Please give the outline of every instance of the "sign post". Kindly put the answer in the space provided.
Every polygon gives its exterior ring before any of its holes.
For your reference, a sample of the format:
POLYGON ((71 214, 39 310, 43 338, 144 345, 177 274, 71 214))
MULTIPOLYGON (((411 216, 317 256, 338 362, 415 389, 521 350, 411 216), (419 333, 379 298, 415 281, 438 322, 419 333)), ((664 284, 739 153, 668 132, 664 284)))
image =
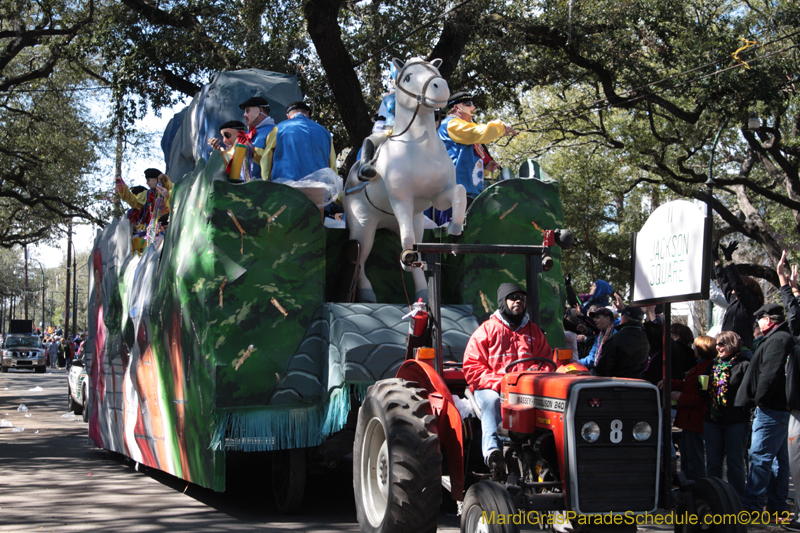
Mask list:
POLYGON ((709 298, 709 249, 711 236, 706 214, 694 204, 685 200, 677 200, 658 207, 647 220, 639 233, 633 234, 631 260, 631 305, 665 304, 662 337, 663 371, 662 401, 663 499, 667 508, 671 507, 671 463, 668 459, 672 445, 671 432, 671 303, 709 298))

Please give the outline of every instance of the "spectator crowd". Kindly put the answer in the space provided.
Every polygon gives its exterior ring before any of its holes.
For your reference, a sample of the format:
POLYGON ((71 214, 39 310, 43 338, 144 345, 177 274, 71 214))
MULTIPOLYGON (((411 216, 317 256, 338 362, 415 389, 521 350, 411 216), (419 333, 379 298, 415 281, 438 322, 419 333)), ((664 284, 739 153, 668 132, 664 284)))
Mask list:
MULTIPOLYGON (((754 279, 739 274, 733 256, 739 244, 734 241, 713 252, 716 282, 727 304, 721 323, 706 335, 695 336, 688 326, 678 323, 670 325, 672 415, 678 454, 673 445, 673 465, 680 456, 680 471, 691 481, 708 475, 726 479, 740 498, 746 511, 769 512, 772 520, 788 531, 800 531, 800 521, 789 519, 789 480, 800 480, 800 294, 797 265, 788 270, 785 250, 777 267, 782 304, 766 302, 760 286, 754 279)), ((609 283, 597 279, 586 294, 577 294, 568 275, 565 279, 569 305, 563 323, 567 345, 585 367, 598 376, 642 378, 662 388, 663 317, 655 305, 633 308, 625 305, 609 283)), ((795 509, 800 509, 799 491, 795 490, 795 509)))

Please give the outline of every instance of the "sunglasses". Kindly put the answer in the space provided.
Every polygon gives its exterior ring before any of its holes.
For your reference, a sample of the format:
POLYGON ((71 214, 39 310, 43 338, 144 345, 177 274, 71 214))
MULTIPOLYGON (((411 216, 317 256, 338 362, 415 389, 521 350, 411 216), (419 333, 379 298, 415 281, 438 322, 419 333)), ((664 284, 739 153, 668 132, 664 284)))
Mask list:
POLYGON ((508 296, 507 295, 506 299, 512 301, 522 301, 526 300, 526 295, 522 294, 512 294, 508 296))
POLYGON ((464 101, 466 102, 461 102, 462 105, 469 107, 474 107, 473 102, 471 101, 464 101))
POLYGON ((726 347, 726 344, 722 342, 717 342, 716 345, 718 347, 726 347))
POLYGON ((229 139, 234 136, 230 133, 228 132, 226 132, 222 134, 225 139, 229 139))

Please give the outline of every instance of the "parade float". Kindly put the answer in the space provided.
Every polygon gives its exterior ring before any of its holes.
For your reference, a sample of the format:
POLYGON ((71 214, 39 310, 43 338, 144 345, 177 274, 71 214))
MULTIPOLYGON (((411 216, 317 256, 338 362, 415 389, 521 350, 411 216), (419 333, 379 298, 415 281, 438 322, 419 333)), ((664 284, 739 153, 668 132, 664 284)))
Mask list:
MULTIPOLYGON (((174 182, 169 223, 162 241, 133 255, 130 223, 124 216, 99 231, 90 258, 89 403, 89 435, 94 445, 126 456, 137 462, 215 491, 225 491, 226 452, 272 453, 276 503, 282 512, 300 509, 308 464, 315 463, 331 469, 352 454, 357 410, 370 384, 393 377, 406 359, 410 307, 417 297, 420 271, 400 263, 408 247, 393 231, 377 228, 365 265, 375 302, 356 303, 359 254, 347 228, 327 228, 319 208, 300 189, 265 181, 239 182, 228 177, 221 154, 203 148, 222 122, 239 113, 229 87, 216 81, 202 89, 190 107, 167 131, 168 160, 181 162, 168 170, 174 182)), ((542 245, 546 230, 564 226, 557 181, 529 178, 487 182, 484 192, 468 206, 460 235, 449 235, 445 228, 423 231, 422 243, 542 245)), ((443 363, 459 364, 471 332, 496 309, 494 294, 503 281, 524 285, 531 271, 523 255, 502 255, 438 254, 440 323, 436 329, 443 363)), ((562 315, 565 297, 558 247, 552 247, 550 270, 537 270, 539 321, 552 347, 563 346, 562 315)), ((246 85, 248 93, 269 99, 276 120, 300 91, 285 86, 288 77, 277 75, 285 95, 280 99, 262 85, 246 85)), ((235 84, 240 73, 227 73, 224 80, 235 84)))

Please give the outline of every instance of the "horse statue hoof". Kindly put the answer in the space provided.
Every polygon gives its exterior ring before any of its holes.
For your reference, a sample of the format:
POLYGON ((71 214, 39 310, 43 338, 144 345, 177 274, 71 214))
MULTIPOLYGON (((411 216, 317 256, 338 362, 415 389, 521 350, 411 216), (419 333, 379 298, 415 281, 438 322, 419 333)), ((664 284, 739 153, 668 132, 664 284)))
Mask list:
POLYGON ((448 226, 447 230, 449 235, 460 235, 463 231, 463 224, 458 224, 452 221, 451 221, 448 226))
POLYGON ((377 171, 373 165, 369 163, 364 163, 366 164, 362 164, 358 171, 358 179, 361 181, 368 181, 373 178, 377 176, 377 171))
POLYGON ((359 303, 377 303, 377 297, 372 289, 357 289, 355 301, 359 303))

